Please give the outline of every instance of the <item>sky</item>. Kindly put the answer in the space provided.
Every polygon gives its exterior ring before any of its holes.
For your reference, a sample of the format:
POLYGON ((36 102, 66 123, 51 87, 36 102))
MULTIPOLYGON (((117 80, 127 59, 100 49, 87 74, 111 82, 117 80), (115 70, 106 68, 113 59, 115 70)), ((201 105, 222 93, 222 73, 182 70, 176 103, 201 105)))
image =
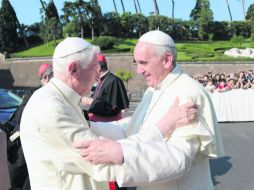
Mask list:
MULTIPOLYGON (((20 0, 9 0, 13 7, 15 11, 20 23, 28 25, 32 24, 41 20, 40 9, 41 7, 40 0, 27 0, 27 2, 20 0)), ((190 20, 189 16, 191 11, 195 6, 196 0, 175 0, 175 17, 184 20, 190 20)), ((226 20, 230 20, 229 14, 225 0, 210 0, 210 8, 212 9, 214 16, 214 20, 219 21, 226 20)), ((228 0, 230 4, 231 13, 232 13, 233 20, 244 20, 242 5, 241 0, 228 0)), ((172 4, 171 0, 157 0, 158 6, 161 15, 172 17, 172 4)), ((142 13, 147 16, 154 11, 153 0, 139 0, 140 5, 142 13)), ((114 11, 114 7, 113 0, 98 0, 101 7, 103 13, 114 11)), ((133 4, 133 0, 123 0, 124 4, 125 10, 126 11, 134 13, 135 9, 133 4)), ((53 0, 58 10, 58 14, 62 16, 62 11, 63 5, 65 0, 53 0)), ((120 0, 115 0, 118 12, 122 14, 122 9, 120 0)), ((254 1, 249 0, 245 0, 245 12, 247 12, 248 8, 254 1)), ((49 3, 49 0, 45 0, 45 2, 49 3)), ((67 0, 70 1, 75 1, 73 0, 67 0)))

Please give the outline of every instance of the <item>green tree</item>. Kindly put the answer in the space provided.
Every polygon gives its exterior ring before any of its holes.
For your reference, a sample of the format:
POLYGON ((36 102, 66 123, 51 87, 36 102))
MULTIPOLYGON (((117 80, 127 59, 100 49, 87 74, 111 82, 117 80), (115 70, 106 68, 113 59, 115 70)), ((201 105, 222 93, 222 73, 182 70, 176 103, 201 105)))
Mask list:
POLYGON ((91 1, 89 6, 88 7, 87 15, 91 29, 92 39, 94 39, 94 34, 99 35, 101 31, 102 19, 103 19, 100 6, 98 2, 98 0, 89 0, 91 1))
POLYGON ((213 40, 229 40, 233 37, 234 33, 234 32, 231 27, 231 22, 225 21, 218 22, 220 21, 214 21, 212 25, 211 29, 210 29, 213 35, 213 40))
POLYGON ((133 28, 133 32, 132 30, 134 37, 139 37, 146 32, 149 27, 148 18, 141 14, 133 14, 131 17, 131 21, 133 28))
POLYGON ((37 22, 38 23, 35 23, 31 25, 25 25, 23 26, 25 34, 25 36, 27 36, 29 43, 33 44, 42 43, 43 41, 43 40, 40 35, 40 33, 41 23, 37 22))
POLYGON ((73 21, 79 25, 80 29, 80 35, 83 39, 84 32, 83 34, 83 30, 86 24, 87 20, 86 14, 87 12, 87 8, 89 3, 82 0, 76 0, 75 2, 71 2, 65 1, 64 3, 63 14, 64 12, 63 17, 62 17, 66 24, 70 22, 71 21, 73 21))
POLYGON ((251 38, 254 39, 254 4, 251 4, 248 9, 246 16, 246 20, 252 21, 251 22, 251 38))
POLYGON ((122 26, 121 25, 121 19, 119 14, 115 12, 109 12, 105 14, 104 13, 103 20, 103 30, 101 34, 103 35, 112 36, 121 37, 122 26))
POLYGON ((235 36, 241 36, 245 38, 249 38, 251 35, 251 28, 252 28, 251 26, 253 22, 251 21, 234 21, 230 23, 231 31, 235 32, 232 34, 235 36))
POLYGON ((77 24, 77 23, 74 22, 76 21, 72 21, 68 23, 64 28, 63 33, 64 33, 63 35, 65 36, 72 37, 76 37, 80 34, 78 34, 79 28, 77 24))
POLYGON ((254 21, 254 4, 251 4, 248 9, 247 12, 246 16, 246 20, 249 20, 254 21))
POLYGON ((53 0, 50 0, 50 1, 47 6, 46 11, 46 15, 48 19, 55 17, 56 21, 60 23, 60 21, 58 13, 55 5, 53 0))
POLYGON ((129 79, 130 81, 133 77, 134 76, 132 72, 123 70, 117 70, 115 73, 115 75, 121 79, 121 80, 125 82, 126 86, 127 93, 129 91, 128 89, 128 85, 129 79))
POLYGON ((166 33, 171 34, 173 30, 173 20, 171 18, 164 16, 159 16, 153 15, 148 17, 149 25, 149 30, 153 30, 158 28, 162 31, 166 33))
POLYGON ((12 52, 16 50, 19 45, 19 39, 17 30, 18 28, 17 23, 17 19, 16 14, 12 6, 9 1, 10 0, 2 0, 2 3, 0 11, 0 52, 12 52))
POLYGON ((198 31, 198 37, 201 39, 208 39, 208 36, 210 32, 209 29, 212 23, 213 19, 213 13, 211 9, 210 8, 210 4, 209 0, 197 0, 194 8, 191 12, 190 16, 192 20, 193 20, 198 31))
POLYGON ((80 28, 80 35, 83 39, 84 34, 84 30, 85 26, 89 25, 91 29, 91 34, 93 39, 94 30, 95 31, 99 31, 99 27, 101 23, 101 19, 102 17, 100 7, 98 3, 98 1, 92 0, 90 2, 86 2, 83 0, 77 0, 74 2, 67 2, 69 1, 64 2, 64 6, 63 10, 64 14, 63 13, 62 19, 64 20, 65 24, 67 24, 71 21, 75 21, 76 24, 77 22, 80 28))
POLYGON ((132 18, 131 20, 132 14, 130 12, 126 12, 122 14, 120 18, 121 19, 120 23, 121 22, 122 29, 121 33, 122 31, 122 37, 132 37, 134 36, 133 31, 133 27, 132 18))
POLYGON ((59 16, 55 5, 53 0, 49 0, 51 1, 47 4, 45 1, 41 0, 40 0, 42 7, 43 12, 44 14, 42 18, 41 33, 41 35, 45 42, 49 42, 48 41, 53 39, 56 46, 56 39, 58 39, 62 38, 62 26, 60 22, 59 16))

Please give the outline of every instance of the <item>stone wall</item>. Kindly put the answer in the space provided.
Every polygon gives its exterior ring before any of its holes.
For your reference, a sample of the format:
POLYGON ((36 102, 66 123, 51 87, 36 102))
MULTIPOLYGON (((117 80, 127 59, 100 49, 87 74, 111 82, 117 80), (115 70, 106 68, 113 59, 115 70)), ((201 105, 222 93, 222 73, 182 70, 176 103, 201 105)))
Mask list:
MULTIPOLYGON (((0 88, 13 89, 17 89, 27 87, 37 87, 40 83, 37 73, 39 66, 43 63, 51 63, 53 59, 49 58, 31 58, 29 59, 6 59, 4 62, 0 62, 0 88)), ((178 63, 183 67, 184 71, 191 75, 199 74, 204 74, 212 69, 214 73, 225 73, 238 72, 243 70, 247 71, 254 68, 254 62, 233 62, 235 63, 227 62, 223 63, 199 62, 195 63, 191 62, 186 62, 182 63, 178 63)), ((142 92, 146 89, 146 85, 144 81, 143 77, 136 74, 136 65, 132 64, 133 59, 131 54, 124 54, 120 55, 119 54, 115 55, 110 55, 106 56, 107 58, 109 69, 114 72, 120 69, 130 71, 134 73, 134 78, 129 81, 129 91, 133 92, 136 91, 142 92)))

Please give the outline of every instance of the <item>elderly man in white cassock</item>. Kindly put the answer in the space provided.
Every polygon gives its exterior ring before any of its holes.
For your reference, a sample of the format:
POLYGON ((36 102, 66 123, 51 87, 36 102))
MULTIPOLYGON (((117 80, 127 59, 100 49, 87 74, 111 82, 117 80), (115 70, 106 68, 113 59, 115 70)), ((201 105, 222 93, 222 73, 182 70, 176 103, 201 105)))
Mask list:
POLYGON ((114 141, 103 138, 96 140, 76 142, 75 147, 80 149, 81 155, 87 160, 95 164, 102 163, 115 163, 115 174, 117 183, 121 186, 137 186, 138 190, 213 190, 208 157, 217 157, 223 155, 223 148, 215 114, 211 100, 204 89, 200 84, 183 72, 179 65, 176 64, 176 51, 174 42, 170 36, 160 31, 150 31, 140 37, 134 51, 134 58, 137 64, 137 72, 144 77, 149 87, 145 93, 141 102, 128 124, 129 128, 127 135, 143 133, 149 134, 151 127, 160 121, 162 117, 167 111, 176 97, 180 97, 180 104, 190 101, 194 103, 198 106, 198 121, 177 129, 170 135, 166 137, 161 137, 153 140, 141 139, 135 138, 135 135, 130 138, 114 141))
MULTIPOLYGON (((113 126, 109 126, 106 131, 104 128, 94 126, 90 128, 83 115, 81 107, 81 97, 89 93, 92 86, 99 73, 99 66, 97 56, 99 52, 99 48, 80 38, 72 37, 64 39, 56 48, 53 57, 53 65, 54 77, 46 85, 35 91, 29 100, 24 110, 21 121, 20 132, 21 141, 28 169, 30 180, 32 190, 108 190, 109 188, 107 181, 115 179, 114 166, 93 165, 89 162, 84 161, 77 150, 73 148, 72 143, 79 140, 88 140, 97 138, 96 134, 115 139, 126 136, 121 128, 113 126), (95 179, 102 182, 97 182, 92 179, 95 179)), ((179 107, 176 99, 174 106, 170 108, 161 121, 150 127, 149 131, 143 134, 141 133, 133 139, 140 138, 150 140, 163 138, 160 136, 166 136, 171 133, 177 127, 193 122, 194 117, 197 110, 192 104, 186 104, 179 107)))

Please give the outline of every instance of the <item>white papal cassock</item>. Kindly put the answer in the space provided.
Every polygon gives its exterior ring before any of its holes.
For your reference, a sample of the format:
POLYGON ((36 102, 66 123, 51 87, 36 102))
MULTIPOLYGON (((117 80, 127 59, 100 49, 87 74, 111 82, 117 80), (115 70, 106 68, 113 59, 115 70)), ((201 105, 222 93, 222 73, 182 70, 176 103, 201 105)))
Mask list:
POLYGON ((53 79, 48 85, 36 91, 29 101, 23 113, 21 124, 21 140, 28 167, 32 189, 39 190, 73 189, 78 190, 101 190, 108 189, 108 184, 104 182, 96 182, 92 179, 100 181, 116 180, 120 186, 138 186, 138 190, 213 190, 208 160, 208 156, 217 157, 223 155, 223 149, 216 118, 210 98, 202 87, 193 79, 187 75, 177 66, 162 82, 158 87, 148 89, 130 121, 127 125, 122 125, 128 135, 129 139, 119 140, 123 148, 124 156, 124 162, 121 166, 105 165, 92 165, 82 160, 78 152, 73 149, 71 143, 75 140, 96 138, 95 134, 111 137, 119 133, 110 133, 117 128, 109 123, 105 126, 113 128, 104 131, 105 125, 99 122, 93 125, 94 134, 88 127, 79 105, 81 97, 71 89, 57 79, 53 79), (180 104, 191 101, 197 104, 199 112, 198 122, 178 129, 170 136, 163 139, 161 135, 155 126, 162 116, 166 113, 177 96, 180 96, 180 104))
POLYGON ((140 132, 143 134, 157 123, 167 111, 177 96, 180 96, 180 104, 190 101, 198 104, 198 122, 175 130, 173 134, 167 138, 153 141, 147 140, 144 134, 140 140, 140 136, 135 135, 131 137, 132 141, 128 140, 120 140, 124 153, 124 164, 116 167, 116 176, 118 184, 124 186, 138 186, 137 190, 209 190, 213 189, 209 166, 208 157, 217 157, 223 155, 223 147, 213 106, 208 94, 199 83, 183 72, 179 66, 178 66, 167 76, 157 88, 149 88, 146 92, 140 104, 136 110, 129 124, 129 128, 127 129, 128 135, 140 132))

